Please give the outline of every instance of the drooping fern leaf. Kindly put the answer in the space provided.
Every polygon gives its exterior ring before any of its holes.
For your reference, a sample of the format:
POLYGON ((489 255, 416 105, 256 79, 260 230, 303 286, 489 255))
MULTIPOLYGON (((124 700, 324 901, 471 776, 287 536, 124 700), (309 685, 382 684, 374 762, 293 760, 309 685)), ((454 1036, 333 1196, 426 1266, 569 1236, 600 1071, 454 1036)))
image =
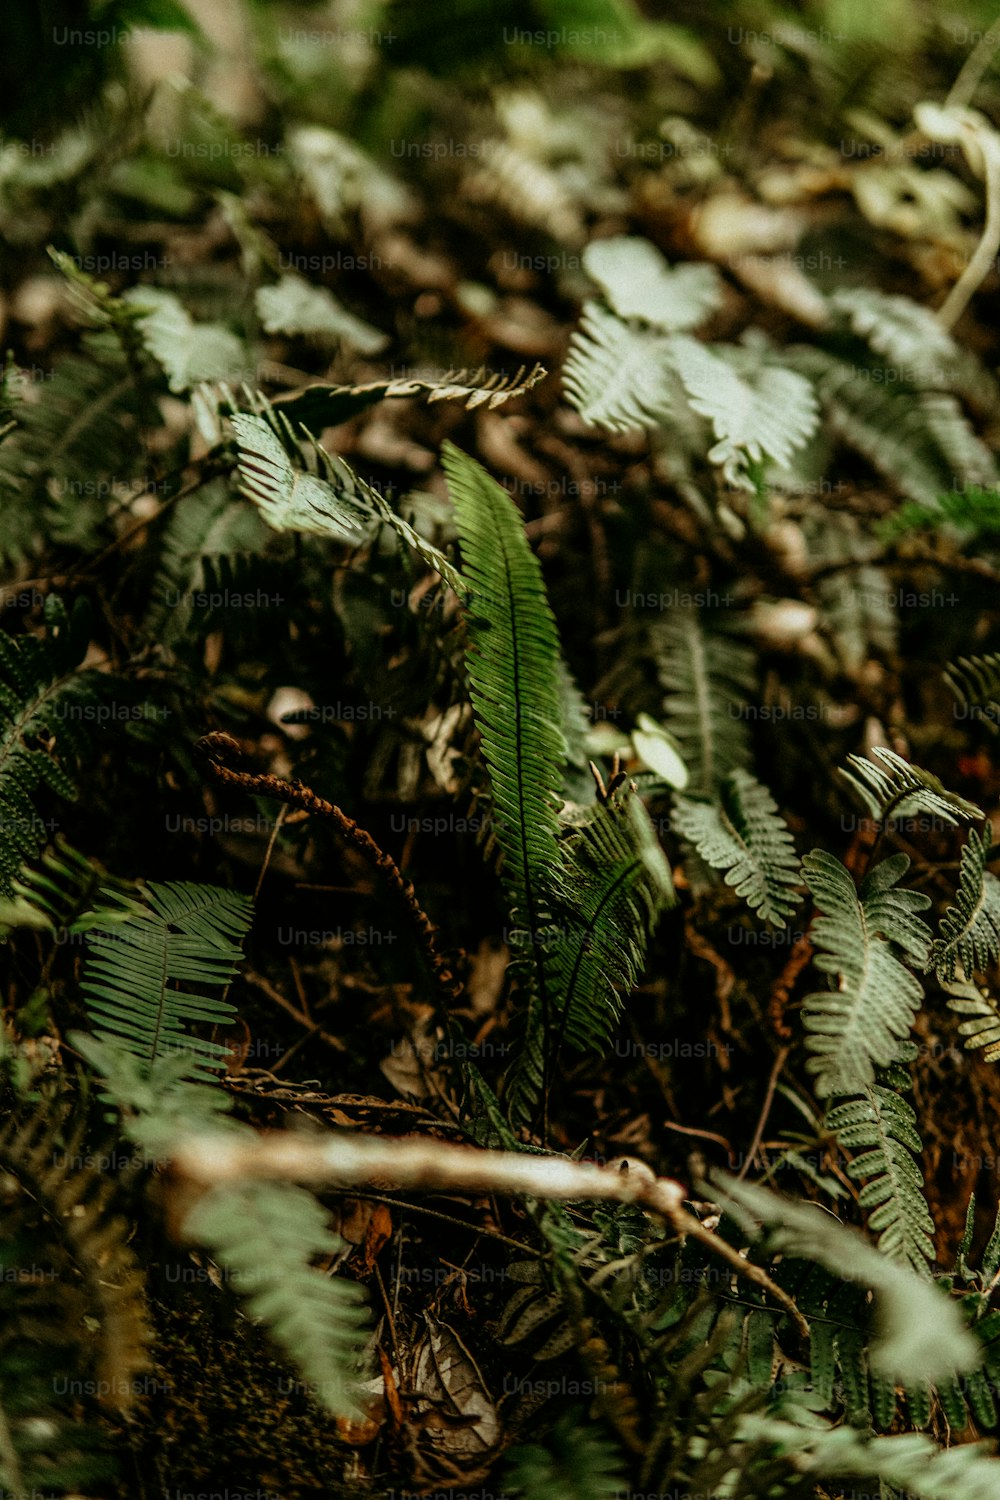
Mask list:
POLYGON ((942 986, 948 996, 948 1005, 954 1012, 971 1017, 958 1026, 959 1034, 965 1038, 964 1045, 967 1050, 982 1050, 984 1060, 991 1063, 1000 1059, 1000 1005, 992 994, 965 977, 942 981, 942 986))
POLYGON ((15 637, 0 631, 0 894, 14 895, 14 879, 24 860, 35 856, 47 840, 48 826, 32 802, 44 786, 71 800, 77 794, 67 768, 85 751, 85 726, 96 716, 96 704, 103 682, 96 672, 78 670, 89 643, 90 612, 85 600, 78 600, 69 616, 58 597, 49 596, 44 607, 48 633, 44 639, 29 633, 15 637))
POLYGON ((232 1004, 203 991, 229 985, 242 954, 240 944, 252 920, 252 902, 243 895, 217 887, 186 882, 148 883, 139 899, 108 889, 106 905, 95 914, 104 921, 88 933, 89 952, 81 989, 98 1038, 119 1041, 149 1068, 162 1056, 177 1052, 188 1061, 188 1076, 196 1080, 210 1080, 219 1070, 227 1050, 221 1045, 189 1033, 185 1023, 230 1024, 236 1012, 232 1004))
POLYGON ((245 1298, 250 1313, 261 1320, 304 1375, 309 1392, 334 1415, 357 1419, 363 1416, 357 1368, 369 1334, 369 1316, 364 1289, 357 1283, 313 1267, 314 1258, 321 1256, 327 1260, 347 1250, 343 1241, 327 1227, 327 1213, 310 1192, 286 1182, 252 1181, 214 1186, 204 1194, 184 1220, 184 1236, 205 1245, 225 1269, 236 1292, 245 1298))
POLYGON ((945 681, 954 693, 960 707, 962 717, 980 720, 986 723, 996 732, 1000 719, 1000 652, 986 655, 960 658, 949 664, 945 674, 945 681))
POLYGON ((718 805, 677 796, 672 826, 694 845, 699 855, 713 868, 725 872, 726 883, 734 888, 760 916, 781 928, 800 900, 795 888, 799 880, 799 863, 791 836, 768 789, 747 772, 737 769, 720 785, 718 805))
POLYGON ((924 813, 940 819, 949 826, 956 826, 961 821, 981 820, 983 815, 980 809, 970 802, 946 790, 933 774, 909 763, 887 747, 877 746, 872 749, 873 760, 857 755, 848 756, 850 770, 842 769, 841 774, 852 786, 866 805, 872 818, 883 823, 924 813))
POLYGON ((809 1071, 815 1074, 817 1094, 858 1094, 875 1081, 875 1067, 893 1063, 922 1000, 922 986, 896 954, 924 966, 932 933, 916 913, 931 905, 925 894, 895 888, 909 866, 909 858, 901 854, 881 861, 865 876, 859 892, 845 866, 824 850, 815 850, 803 860, 803 874, 820 911, 811 928, 817 970, 837 976, 837 988, 808 995, 803 1007, 809 1071))
POLYGON ((972 828, 962 849, 960 879, 954 903, 941 919, 939 934, 932 948, 930 962, 939 979, 953 980, 959 964, 966 975, 987 969, 1000 954, 1000 881, 985 868, 989 849, 987 841, 972 828))
POLYGON ((716 628, 695 609, 677 609, 650 631, 661 683, 665 689, 664 721, 679 744, 681 755, 690 772, 688 793, 713 796, 721 782, 734 770, 747 766, 750 756, 746 720, 741 711, 754 684, 754 653, 748 645, 716 628))
POLYGON ((878 1235, 878 1247, 883 1253, 905 1262, 923 1276, 934 1255, 934 1226, 924 1197, 922 1176, 914 1158, 922 1149, 913 1108, 892 1088, 876 1084, 866 1087, 858 1097, 835 1104, 827 1114, 823 1125, 835 1134, 844 1149, 865 1148, 846 1168, 851 1180, 864 1182, 858 1201, 861 1208, 870 1213, 869 1228, 878 1235))
POLYGON ((379 522, 384 522, 461 597, 466 593, 460 575, 451 562, 391 507, 379 491, 368 485, 342 459, 325 451, 307 432, 300 442, 284 413, 258 394, 243 388, 254 409, 252 415, 235 411, 236 402, 230 393, 231 421, 239 443, 238 475, 241 491, 256 504, 267 523, 276 530, 313 533, 356 546, 371 538, 379 522))

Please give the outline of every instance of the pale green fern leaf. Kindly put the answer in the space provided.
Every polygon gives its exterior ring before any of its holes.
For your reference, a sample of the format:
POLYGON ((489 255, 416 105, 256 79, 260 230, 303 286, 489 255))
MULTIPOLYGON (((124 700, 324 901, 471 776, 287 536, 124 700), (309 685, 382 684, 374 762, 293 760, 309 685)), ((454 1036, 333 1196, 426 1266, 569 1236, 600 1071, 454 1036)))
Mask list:
POLYGON ((962 850, 960 879, 954 902, 942 918, 938 937, 933 945, 930 962, 940 979, 954 979, 958 964, 966 974, 987 969, 1000 955, 1000 881, 985 868, 989 850, 988 842, 972 828, 962 850))
POLYGON ((875 1084, 866 1088, 858 1097, 836 1103, 827 1113, 823 1127, 836 1135, 839 1145, 846 1150, 866 1148, 846 1166, 850 1179, 863 1182, 858 1205, 869 1214, 868 1228, 878 1235, 879 1251, 907 1263, 923 1276, 934 1256, 934 1223, 929 1214, 923 1191, 923 1179, 915 1158, 922 1149, 913 1109, 894 1089, 875 1084))
POLYGON ((721 279, 714 266, 705 263, 684 264, 671 268, 657 248, 649 241, 641 237, 619 236, 592 241, 583 252, 583 265, 588 274, 600 287, 611 308, 623 319, 637 319, 663 331, 683 331, 695 326, 719 306, 722 295, 721 279))
POLYGON ((808 1070, 815 1074, 818 1095, 859 1093, 875 1081, 875 1066, 885 1067, 894 1061, 922 1000, 922 986, 896 954, 896 950, 921 967, 925 965, 932 933, 916 913, 931 905, 925 894, 895 888, 910 865, 907 856, 901 854, 882 861, 865 876, 859 892, 844 865, 825 851, 815 850, 803 860, 803 873, 820 911, 812 926, 815 967, 822 973, 836 975, 837 988, 808 995, 803 1005, 803 1019, 807 1034, 808 1070))
POLYGON ((919 767, 911 765, 889 748, 878 746, 871 751, 873 759, 851 754, 848 758, 850 769, 841 770, 841 774, 857 792, 874 820, 885 823, 914 816, 919 813, 929 814, 950 826, 956 826, 963 821, 982 820, 983 814, 978 807, 944 788, 937 777, 919 767))
POLYGON ((781 928, 801 900, 795 889, 800 877, 800 866, 791 836, 768 789, 747 772, 737 768, 718 786, 718 803, 700 802, 677 796, 672 826, 694 845, 699 855, 713 868, 725 872, 725 879, 759 916, 781 928))
POLYGON ((650 430, 660 426, 669 415, 677 388, 668 337, 629 326, 597 302, 588 302, 582 311, 580 327, 574 331, 563 373, 563 384, 567 397, 588 424, 600 426, 615 432, 650 430))

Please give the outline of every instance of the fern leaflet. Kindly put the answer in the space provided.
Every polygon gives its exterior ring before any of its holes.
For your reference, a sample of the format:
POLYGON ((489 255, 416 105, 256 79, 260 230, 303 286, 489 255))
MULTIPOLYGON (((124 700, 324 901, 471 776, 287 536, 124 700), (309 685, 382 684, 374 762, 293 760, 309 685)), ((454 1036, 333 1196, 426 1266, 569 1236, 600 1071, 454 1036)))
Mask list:
POLYGON ((925 894, 895 888, 909 866, 909 858, 901 854, 882 861, 866 875, 858 892, 849 873, 839 861, 825 851, 815 850, 803 860, 803 874, 820 910, 812 929, 816 969, 837 976, 838 988, 808 995, 802 1012, 811 1056, 806 1065, 815 1075, 818 1095, 859 1093, 874 1082, 875 1066, 885 1067, 894 1061, 922 1000, 922 986, 896 954, 896 949, 915 963, 924 965, 932 934, 916 913, 931 905, 925 894))
POLYGON ((801 871, 791 836, 768 789, 747 772, 737 769, 719 786, 719 806, 677 796, 673 824, 712 868, 725 872, 726 884, 733 886, 759 916, 781 928, 800 900, 795 890, 801 871))
POLYGON ((934 1254, 933 1238, 934 1228, 923 1193, 923 1179, 914 1157, 922 1150, 913 1109, 894 1089, 877 1084, 865 1088, 859 1097, 837 1103, 829 1110, 824 1123, 844 1149, 867 1148, 846 1167, 851 1180, 865 1182, 859 1197, 860 1208, 870 1212, 869 1228, 877 1234, 881 1252, 908 1263, 915 1270, 924 1275, 934 1254))

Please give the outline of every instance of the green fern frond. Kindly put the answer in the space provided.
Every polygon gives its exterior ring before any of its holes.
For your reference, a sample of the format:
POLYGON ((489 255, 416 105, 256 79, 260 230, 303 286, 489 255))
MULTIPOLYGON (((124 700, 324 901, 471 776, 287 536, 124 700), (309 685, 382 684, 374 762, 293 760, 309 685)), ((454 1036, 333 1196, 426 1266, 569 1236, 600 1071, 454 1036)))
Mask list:
POLYGON ((196 323, 176 296, 162 289, 144 285, 132 288, 124 294, 124 300, 141 311, 137 326, 147 350, 167 374, 170 391, 183 393, 201 382, 235 379, 249 364, 242 342, 230 331, 219 324, 196 323))
POLYGON ((996 464, 987 446, 976 436, 955 396, 935 390, 910 391, 867 378, 852 365, 820 349, 797 346, 783 350, 785 364, 811 379, 831 433, 863 456, 894 490, 933 510, 941 493, 966 485, 990 487, 997 483, 996 464))
POLYGON ((149 464, 141 434, 156 423, 152 382, 147 390, 114 335, 102 331, 85 336, 81 352, 64 356, 40 389, 34 388, 14 409, 15 424, 0 444, 0 558, 10 561, 36 555, 53 542, 88 550, 98 547, 109 509, 117 497, 131 498, 148 483, 149 464), (102 487, 100 477, 111 474, 115 479, 102 487))
MULTIPOLYGON (((11 900, 0 899, 0 934, 23 926, 50 932, 78 932, 84 930, 86 922, 82 914, 94 899, 100 886, 108 882, 108 875, 89 858, 69 844, 62 834, 57 834, 54 843, 35 864, 25 866, 14 882, 14 894, 11 900)), ((128 889, 123 881, 120 889, 128 889)))
POLYGON ((78 670, 90 640, 90 612, 85 600, 77 600, 70 616, 57 596, 49 596, 44 607, 48 633, 44 639, 30 634, 13 637, 0 631, 0 890, 0 894, 14 895, 14 878, 26 858, 34 858, 47 840, 49 827, 35 807, 33 799, 45 786, 72 800, 77 793, 66 766, 81 758, 86 746, 85 726, 96 714, 95 703, 104 685, 96 672, 78 670))
POLYGON ((616 432, 654 430, 668 418, 676 396, 684 397, 673 368, 667 336, 629 326, 596 301, 584 305, 579 326, 573 333, 563 373, 563 386, 567 397, 586 423, 616 432))
POLYGON ((812 928, 816 968, 822 973, 837 975, 837 989, 809 994, 802 1009, 810 1055, 806 1066, 815 1076, 818 1095, 859 1093, 874 1082, 876 1066, 888 1066, 895 1058, 922 1001, 922 986, 896 954, 896 949, 921 967, 925 964, 931 938, 930 928, 915 914, 931 905, 925 894, 895 888, 910 865, 907 856, 900 854, 880 862, 864 878, 859 893, 849 872, 831 854, 816 849, 803 860, 803 873, 819 911, 812 928))
POLYGON ((184 1236, 205 1245, 225 1269, 236 1292, 245 1299, 250 1314, 261 1320, 304 1376, 307 1389, 317 1402, 336 1415, 359 1420, 364 1414, 357 1370, 368 1339, 370 1318, 364 1289, 359 1284, 313 1267, 317 1256, 327 1261, 346 1252, 347 1245, 327 1227, 327 1213, 310 1192, 286 1182, 254 1181, 213 1186, 200 1198, 183 1222, 184 1236))
POLYGON ((837 1103, 827 1113, 824 1123, 843 1149, 867 1148, 846 1167, 851 1180, 863 1182, 858 1205, 869 1214, 869 1229, 877 1234, 879 1251, 909 1264, 917 1272, 924 1275, 934 1256, 934 1226, 924 1196, 922 1175, 914 1158, 922 1149, 913 1108, 893 1089, 877 1084, 865 1088, 859 1097, 837 1103))
POLYGON ((972 1017, 958 1027, 959 1034, 965 1038, 964 1046, 968 1050, 983 1050, 984 1061, 993 1062, 1000 1059, 1000 1005, 990 993, 964 977, 941 981, 947 995, 949 1008, 958 1013, 972 1017))
POLYGON ((976 540, 1000 536, 1000 492, 971 487, 960 491, 952 491, 939 495, 935 512, 917 503, 906 503, 877 527, 877 534, 890 543, 902 535, 930 528, 940 530, 949 526, 963 534, 963 539, 976 540))
POLYGON ((743 708, 755 684, 755 655, 751 647, 712 625, 695 610, 675 610, 649 630, 661 683, 665 690, 664 722, 679 744, 681 756, 690 771, 688 794, 713 796, 720 784, 735 770, 744 768, 750 761, 749 740, 743 708))
POLYGON ((583 265, 587 273, 600 287, 610 307, 622 320, 636 319, 662 331, 683 331, 694 327, 717 309, 722 297, 721 279, 715 267, 706 263, 681 264, 672 268, 651 241, 639 237, 617 236, 593 241, 584 250, 583 265))
POLYGON ((308 336, 323 341, 336 341, 363 355, 374 355, 383 349, 389 341, 388 336, 354 315, 326 288, 314 286, 297 275, 287 274, 275 285, 258 288, 255 298, 256 309, 266 332, 308 336))
POLYGON ((985 721, 996 733, 1000 718, 1000 652, 987 655, 958 658, 946 668, 944 680, 955 695, 964 717, 985 721))
POLYGON ((877 1294, 880 1316, 871 1344, 872 1369, 904 1384, 943 1380, 981 1365, 981 1351, 977 1340, 965 1324, 960 1310, 934 1282, 916 1274, 908 1265, 881 1254, 863 1235, 812 1205, 789 1200, 764 1188, 715 1172, 712 1185, 715 1196, 752 1236, 758 1223, 769 1227, 768 1244, 773 1251, 815 1262, 843 1280, 867 1286, 877 1294))
MULTIPOLYGON (((240 491, 257 505, 266 521, 275 530, 291 530, 323 535, 354 546, 362 544, 373 528, 374 514, 367 486, 340 460, 331 460, 340 481, 336 487, 326 479, 296 468, 274 430, 260 417, 239 413, 230 419, 239 444, 238 477, 240 491)), ((288 442, 295 443, 289 428, 288 442)))
POLYGON ((122 1130, 142 1148, 149 1163, 166 1160, 186 1132, 245 1131, 249 1128, 229 1115, 231 1097, 214 1081, 210 1084, 191 1081, 189 1056, 185 1053, 162 1052, 151 1065, 134 1055, 129 1043, 72 1030, 67 1038, 106 1086, 106 1097, 120 1110, 122 1130))
POLYGON ((193 597, 209 589, 208 573, 215 564, 245 556, 260 556, 274 540, 273 529, 266 524, 260 511, 235 498, 225 480, 217 479, 172 505, 160 549, 158 566, 142 626, 145 637, 172 649, 184 641, 196 611, 193 597))
POLYGON ((746 771, 736 770, 720 784, 718 805, 700 802, 680 796, 675 798, 673 827, 694 845, 699 855, 713 868, 725 872, 725 879, 759 916, 782 929, 801 899, 794 890, 800 878, 800 866, 792 838, 768 789, 746 771))
POLYGON ((230 417, 239 445, 238 475, 241 492, 254 502, 272 529, 313 533, 356 547, 371 537, 380 521, 385 523, 433 569, 462 598, 466 592, 461 576, 447 558, 392 508, 379 491, 365 483, 342 459, 327 452, 309 435, 300 443, 285 415, 257 393, 246 392, 256 411, 252 414, 236 412, 230 417))
POLYGON ((857 792, 874 820, 886 823, 924 813, 938 818, 950 826, 957 826, 960 821, 982 820, 983 814, 978 807, 946 789, 934 775, 908 762, 887 747, 877 746, 871 752, 874 760, 853 754, 848 757, 849 769, 842 769, 840 773, 857 792))
POLYGON ((1000 881, 985 868, 989 850, 988 842, 972 828, 962 849, 960 879, 954 903, 941 919, 939 934, 933 945, 930 962, 939 979, 953 980, 959 964, 966 975, 986 970, 1000 954, 1000 881))
POLYGON ((564 1416, 543 1444, 517 1445, 508 1451, 504 1487, 528 1500, 612 1500, 627 1489, 622 1458, 612 1441, 605 1433, 582 1424, 579 1416, 569 1412, 564 1416))
POLYGON ((500 847, 504 857, 502 873, 516 922, 526 924, 531 945, 538 943, 544 914, 541 894, 547 877, 558 863, 558 792, 567 749, 557 718, 560 696, 559 643, 538 560, 530 550, 519 513, 507 492, 468 456, 450 444, 443 445, 443 463, 455 509, 462 552, 462 577, 470 590, 467 661, 473 710, 490 779, 500 847))
POLYGON ((843 1480, 873 1478, 886 1495, 885 1485, 893 1486, 910 1500, 991 1500, 1000 1486, 1000 1462, 986 1445, 977 1442, 943 1449, 933 1437, 920 1433, 868 1437, 848 1426, 833 1428, 806 1427, 754 1414, 745 1418, 744 1429, 746 1436, 771 1443, 775 1451, 786 1455, 793 1472, 838 1486, 843 1480))
POLYGON ((707 453, 708 461, 720 465, 729 484, 752 489, 746 470, 748 463, 759 464, 766 458, 781 466, 787 466, 794 452, 812 437, 818 425, 819 411, 811 383, 797 372, 776 365, 745 359, 745 351, 735 350, 728 359, 686 335, 677 334, 671 338, 670 353, 693 409, 711 421, 717 443, 707 453))
POLYGON ((227 1050, 222 1045, 191 1035, 185 1023, 231 1024, 236 1009, 223 999, 203 993, 204 989, 228 986, 243 955, 240 944, 252 921, 253 905, 244 895, 217 887, 186 882, 148 883, 141 900, 110 889, 104 893, 109 901, 91 915, 98 921, 90 926, 88 941, 90 951, 83 975, 82 992, 99 1040, 117 1040, 148 1067, 165 1054, 178 1053, 187 1059, 191 1079, 210 1080, 220 1069, 227 1050), (195 987, 189 992, 178 985, 195 987))
POLYGON ((551 971, 556 997, 552 1024, 556 1030, 555 1054, 562 1038, 578 1050, 605 1051, 623 1005, 618 992, 633 990, 641 974, 647 945, 661 913, 676 902, 670 870, 643 804, 635 793, 627 790, 594 807, 560 839, 561 866, 554 880, 552 905, 556 934, 551 971))

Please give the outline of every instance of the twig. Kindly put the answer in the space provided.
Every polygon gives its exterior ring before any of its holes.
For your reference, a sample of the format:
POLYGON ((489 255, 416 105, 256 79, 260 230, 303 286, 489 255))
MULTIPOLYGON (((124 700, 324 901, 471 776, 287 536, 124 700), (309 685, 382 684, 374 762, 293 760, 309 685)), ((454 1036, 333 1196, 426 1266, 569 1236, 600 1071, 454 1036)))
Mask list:
POLYGON ((982 36, 963 64, 945 100, 944 109, 967 108, 1000 43, 1000 18, 999 16, 982 36))
POLYGON ((397 895, 412 917, 418 939, 433 977, 449 1002, 463 995, 463 983, 454 973, 448 961, 438 950, 436 928, 421 906, 411 883, 404 877, 393 859, 378 846, 373 837, 338 807, 322 798, 301 781, 286 781, 277 776, 236 771, 223 764, 219 757, 223 754, 240 754, 240 745, 232 736, 222 732, 214 732, 199 740, 197 748, 208 757, 211 774, 221 783, 239 787, 254 795, 274 797, 334 823, 341 835, 363 854, 397 895))
POLYGON ((677 1233, 697 1239, 731 1266, 734 1272, 766 1290, 792 1317, 804 1337, 808 1337, 808 1324, 791 1297, 762 1270, 705 1227, 683 1205, 687 1194, 679 1182, 656 1176, 648 1166, 632 1159, 616 1168, 556 1157, 484 1150, 446 1142, 337 1132, 321 1140, 285 1132, 266 1132, 248 1140, 218 1135, 191 1136, 180 1142, 173 1156, 173 1172, 183 1185, 206 1188, 227 1182, 266 1179, 290 1180, 352 1190, 364 1185, 384 1190, 417 1188, 438 1192, 475 1191, 569 1201, 614 1201, 634 1204, 665 1219, 677 1233))
POLYGON ((786 1045, 781 1048, 776 1056, 771 1072, 764 1101, 750 1148, 737 1175, 737 1180, 742 1180, 757 1155, 770 1113, 779 1075, 791 1049, 786 1045))

